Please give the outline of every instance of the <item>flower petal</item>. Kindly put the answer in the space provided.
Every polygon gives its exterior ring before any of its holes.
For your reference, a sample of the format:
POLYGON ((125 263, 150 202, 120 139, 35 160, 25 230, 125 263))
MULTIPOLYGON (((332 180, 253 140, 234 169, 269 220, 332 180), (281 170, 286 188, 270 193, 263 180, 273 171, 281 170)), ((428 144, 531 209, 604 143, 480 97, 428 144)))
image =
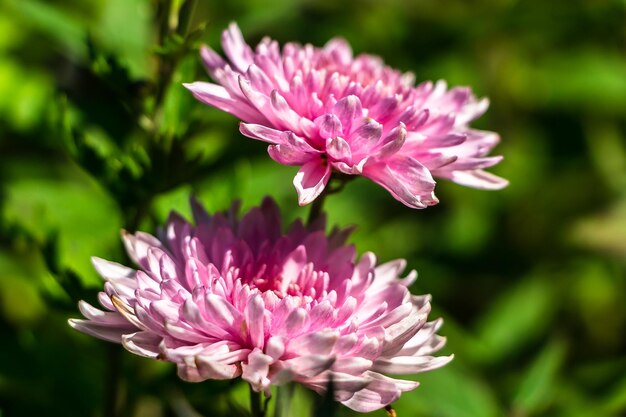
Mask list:
POLYGON ((212 49, 206 45, 202 45, 200 49, 200 54, 204 65, 206 69, 210 72, 218 68, 222 68, 227 65, 220 55, 218 54, 212 49))
POLYGON ((222 45, 225 53, 228 57, 230 61, 234 64, 238 71, 245 72, 253 62, 253 50, 246 44, 242 34, 237 24, 233 22, 227 27, 229 28, 222 33, 222 45))
POLYGON ((257 347, 248 355, 247 362, 242 364, 242 372, 241 377, 249 383, 255 391, 260 391, 265 389, 269 385, 270 381, 268 378, 269 366, 274 361, 272 357, 263 353, 257 347))
POLYGON ((369 165, 365 165, 363 174, 379 184, 389 191, 393 197, 410 207, 417 208, 424 208, 438 202, 433 193, 435 183, 429 170, 416 160, 409 157, 399 156, 385 163, 380 163, 369 165))
POLYGON ((122 345, 130 352, 140 356, 155 359, 159 354, 159 343, 161 342, 162 338, 148 331, 143 331, 122 336, 122 345))
POLYGON ((265 308, 263 300, 259 294, 254 294, 247 302, 244 313, 252 345, 253 347, 262 348, 265 344, 264 322, 265 314, 265 308))
POLYGON ((183 83, 184 87, 191 91, 195 98, 204 103, 229 113, 244 121, 254 123, 266 123, 266 119, 254 108, 247 103, 241 100, 232 97, 230 93, 223 87, 215 84, 203 82, 183 83))
POLYGON ((442 357, 422 356, 398 356, 390 358, 381 358, 377 359, 373 366, 372 371, 390 374, 410 374, 424 372, 441 367, 450 362, 453 358, 453 356, 442 357))
POLYGON ((509 183, 507 180, 482 170, 464 171, 445 171, 445 169, 441 172, 437 171, 437 175, 440 177, 449 179, 459 184, 468 186, 474 188, 488 190, 498 190, 506 187, 509 183))
POLYGON ((354 119, 363 117, 363 111, 360 99, 355 95, 350 95, 343 98, 336 103, 333 108, 333 113, 337 116, 343 127, 343 132, 350 133, 354 119))
POLYGON ((294 178, 293 183, 298 193, 299 201, 299 205, 302 206, 309 204, 319 196, 326 186, 330 178, 331 171, 330 166, 320 159, 308 162, 303 165, 294 178))
POLYGON ((310 355, 306 356, 299 356, 289 360, 282 361, 282 365, 285 366, 295 374, 301 377, 309 378, 317 375, 331 368, 336 359, 334 356, 320 355, 310 355))
POLYGON ((319 135, 324 139, 329 139, 335 138, 343 134, 343 126, 339 118, 335 114, 327 113, 321 116, 320 116, 314 120, 314 122, 319 131, 319 135))
POLYGON ((352 159, 352 154, 350 145, 341 137, 336 137, 327 139, 326 146, 326 151, 329 157, 336 161, 345 161, 346 163, 350 163, 352 159))
POLYGON ((365 373, 371 380, 367 387, 357 392, 349 399, 341 402, 346 406, 356 411, 364 413, 374 411, 387 405, 398 399, 402 392, 409 391, 416 388, 419 384, 418 382, 388 378, 378 373, 372 372, 365 373))

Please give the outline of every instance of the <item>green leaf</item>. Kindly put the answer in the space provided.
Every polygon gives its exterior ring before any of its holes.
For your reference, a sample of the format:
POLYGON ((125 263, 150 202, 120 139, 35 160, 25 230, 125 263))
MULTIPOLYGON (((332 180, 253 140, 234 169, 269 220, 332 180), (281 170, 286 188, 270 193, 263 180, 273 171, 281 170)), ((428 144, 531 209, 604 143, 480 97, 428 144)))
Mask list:
POLYGON ((547 277, 540 276, 538 277, 527 277, 491 304, 490 308, 478 322, 478 336, 484 347, 483 351, 488 353, 481 358, 486 362, 496 362, 515 352, 531 341, 541 336, 544 331, 549 327, 552 316, 554 303, 553 290, 547 277))
POLYGON ((570 52, 564 52, 552 54, 540 61, 522 60, 518 63, 522 69, 524 80, 517 84, 517 87, 524 87, 512 93, 518 95, 525 102, 553 108, 577 110, 583 109, 592 114, 618 114, 623 115, 626 108, 626 79, 623 75, 626 71, 626 62, 621 54, 600 49, 581 49, 570 52), (533 84, 533 88, 526 87, 533 84))
POLYGON ((46 119, 49 103, 52 99, 52 81, 48 75, 20 67, 18 63, 12 61, 0 59, 0 120, 6 119, 10 126, 19 131, 27 131, 42 123, 46 119))
POLYGON ((33 262, 33 254, 29 254, 25 257, 6 251, 0 251, 0 270, 2 274, 0 281, 0 309, 5 320, 17 326, 24 326, 39 320, 45 313, 45 304, 38 288, 39 277, 45 272, 33 262))
POLYGON ((184 185, 169 192, 160 195, 155 198, 153 202, 153 208, 157 215, 159 224, 164 224, 164 223, 171 211, 175 211, 187 219, 191 219, 190 198, 191 194, 191 187, 188 185, 184 185))
POLYGON ((94 272, 90 262, 90 257, 96 255, 106 257, 117 252, 121 219, 117 208, 108 195, 81 172, 66 165, 48 164, 40 160, 13 159, 9 161, 3 161, 5 169, 11 173, 10 178, 6 185, 6 199, 4 215, 8 221, 22 226, 40 241, 44 241, 51 231, 58 231, 59 241, 59 266, 63 269, 68 268, 77 272, 85 284, 100 284, 101 282, 94 272))
POLYGON ((123 65, 128 67, 133 78, 146 78, 150 75, 149 58, 151 35, 150 25, 151 19, 150 3, 140 0, 108 0, 103 3, 104 7, 100 22, 95 26, 94 35, 98 38, 98 43, 104 46, 108 51, 115 52, 116 57, 123 65))
POLYGON ((616 387, 608 394, 606 399, 604 402, 604 407, 608 412, 623 415, 626 413, 626 378, 622 378, 616 385, 616 387))
POLYGON ((0 51, 4 51, 21 43, 25 34, 25 30, 20 30, 18 23, 9 15, 5 13, 0 13, 0 51))
POLYGON ((612 254, 618 259, 624 259, 626 256, 626 239, 624 239, 624 230, 626 230, 626 197, 615 202, 612 207, 606 208, 590 216, 581 218, 573 224, 569 232, 569 238, 578 246, 593 249, 602 254, 612 254))
POLYGON ((547 345, 530 366, 528 370, 523 377, 513 402, 514 412, 515 415, 532 415, 545 409, 554 398, 554 389, 558 371, 564 361, 566 354, 566 347, 564 342, 556 340, 547 345))
POLYGON ((189 56, 183 60, 173 75, 167 90, 163 105, 163 114, 162 119, 159 123, 160 133, 168 137, 178 138, 182 137, 189 125, 189 115, 191 111, 192 105, 195 101, 192 95, 189 91, 182 86, 182 83, 192 81, 194 76, 197 59, 195 56, 189 56))
POLYGON ((419 375, 418 380, 422 383, 415 391, 403 394, 399 400, 393 404, 399 416, 458 417, 494 417, 504 415, 493 392, 485 383, 468 369, 463 369, 456 360, 443 368, 419 375))
POLYGON ((25 21, 41 30, 45 31, 48 36, 60 43, 77 55, 84 56, 86 51, 85 49, 84 40, 86 33, 86 23, 77 17, 58 7, 42 1, 28 0, 15 0, 10 3, 25 21))

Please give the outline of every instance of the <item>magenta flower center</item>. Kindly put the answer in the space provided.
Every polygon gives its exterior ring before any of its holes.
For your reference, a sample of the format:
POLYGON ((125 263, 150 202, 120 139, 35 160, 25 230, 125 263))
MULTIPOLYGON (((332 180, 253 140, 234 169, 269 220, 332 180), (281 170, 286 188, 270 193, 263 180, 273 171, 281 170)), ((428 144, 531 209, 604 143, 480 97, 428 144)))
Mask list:
MULTIPOLYGON (((282 272, 270 272, 266 265, 262 265, 258 272, 251 277, 241 276, 239 279, 245 284, 249 285, 251 289, 256 289, 261 293, 272 292, 279 298, 283 298, 288 295, 295 297, 306 297, 311 300, 316 299, 325 295, 326 286, 328 282, 328 274, 323 272, 315 271, 312 263, 308 263, 304 267, 296 276, 285 274, 282 272)), ((236 268, 233 268, 233 275, 236 275, 236 268)))

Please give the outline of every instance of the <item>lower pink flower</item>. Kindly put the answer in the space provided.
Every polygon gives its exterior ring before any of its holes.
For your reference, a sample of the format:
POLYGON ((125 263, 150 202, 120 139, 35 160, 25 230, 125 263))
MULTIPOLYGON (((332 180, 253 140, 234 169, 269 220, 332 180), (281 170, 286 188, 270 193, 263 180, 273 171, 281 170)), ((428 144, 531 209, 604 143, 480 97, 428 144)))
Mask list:
POLYGON ((393 378, 387 375, 423 372, 445 365, 452 357, 430 356, 444 345, 446 339, 436 334, 442 323, 441 319, 427 322, 431 297, 411 295, 407 287, 417 278, 414 270, 404 279, 398 278, 405 266, 404 259, 377 265, 373 253, 366 253, 357 261, 354 247, 344 244, 350 231, 336 229, 326 236, 323 218, 307 228, 298 220, 283 235, 279 210, 272 200, 266 198, 261 207, 253 208, 239 220, 233 208, 229 213, 210 216, 197 203, 193 203, 195 226, 173 213, 158 238, 142 232, 123 236, 129 255, 140 266, 137 270, 98 258, 93 259, 94 266, 106 282, 99 296, 104 312, 81 300, 79 307, 86 320, 70 320, 70 325, 80 331, 105 340, 121 343, 133 354, 176 363, 180 378, 191 382, 242 377, 257 391, 269 392, 270 386, 294 381, 322 393, 332 378, 336 400, 357 411, 370 412, 390 404, 404 392, 416 388, 417 382, 393 378))

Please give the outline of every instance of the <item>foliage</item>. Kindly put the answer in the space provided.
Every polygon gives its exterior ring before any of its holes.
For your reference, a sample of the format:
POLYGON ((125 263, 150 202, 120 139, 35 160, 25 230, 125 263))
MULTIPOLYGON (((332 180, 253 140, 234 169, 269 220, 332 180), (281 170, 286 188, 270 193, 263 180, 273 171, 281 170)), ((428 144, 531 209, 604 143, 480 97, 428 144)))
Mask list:
MULTIPOLYGON (((179 382, 172 366, 144 360, 70 330, 65 320, 77 316, 77 299, 94 299, 100 283, 88 260, 93 255, 126 262, 118 237, 120 228, 152 231, 173 208, 187 215, 189 194, 194 193, 212 211, 225 208, 237 197, 249 208, 270 193, 284 209, 286 218, 306 217, 307 208, 297 208, 290 180, 295 170, 269 161, 261 144, 240 137, 234 118, 196 103, 180 83, 206 78, 196 54, 201 41, 219 48, 219 33, 235 19, 253 43, 264 35, 320 45, 334 35, 346 36, 356 51, 380 54, 390 65, 417 73, 417 80, 445 78, 451 85, 471 85, 479 95, 491 98, 491 108, 478 125, 501 133, 504 162, 492 170, 512 182, 503 192, 488 193, 441 182, 437 188, 441 204, 423 211, 409 210, 367 180, 351 181, 343 194, 327 199, 331 223, 360 225, 352 239, 361 251, 374 250, 383 261, 404 256, 420 273, 415 292, 432 292, 436 313, 446 319, 447 350, 457 356, 447 368, 419 377, 423 385, 394 404, 399 416, 464 417, 618 416, 626 413, 626 107, 624 2, 619 0, 557 2, 506 0, 321 1, 287 0, 182 1, 97 0, 81 1, 6 0, 0 4, 0 336, 0 414, 8 416, 162 416, 237 415, 235 410, 247 407, 247 388, 238 383, 213 382, 195 385, 179 382)), ((291 406, 294 417, 323 413, 329 405, 297 388, 291 406)), ((336 415, 352 415, 340 407, 336 415)))

